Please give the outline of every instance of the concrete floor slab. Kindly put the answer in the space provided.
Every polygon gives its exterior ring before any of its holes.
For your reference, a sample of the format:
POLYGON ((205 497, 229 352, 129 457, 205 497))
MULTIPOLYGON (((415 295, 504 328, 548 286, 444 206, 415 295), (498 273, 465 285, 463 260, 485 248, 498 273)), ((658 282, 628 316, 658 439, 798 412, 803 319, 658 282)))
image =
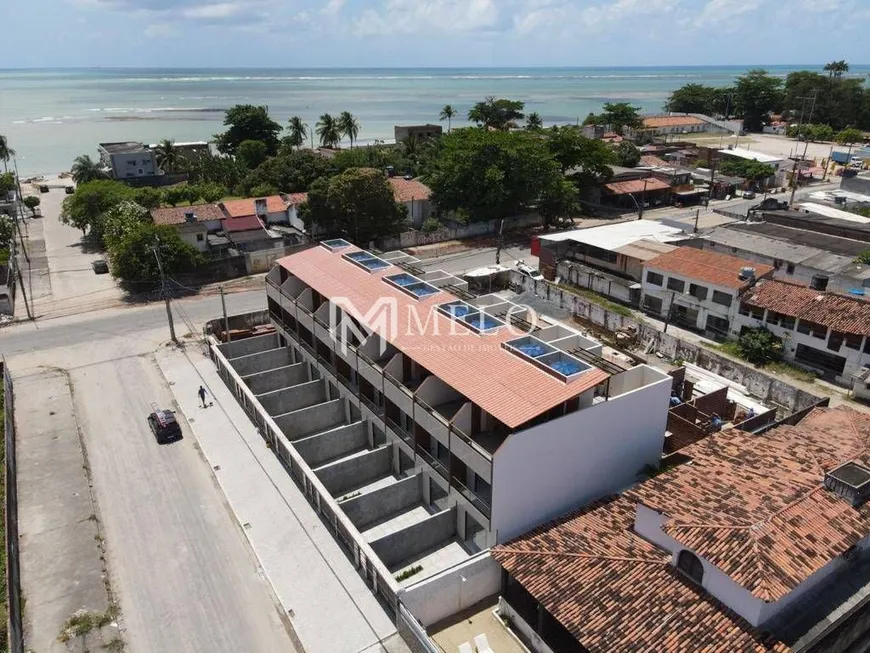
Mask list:
POLYGON ((467 560, 472 555, 465 546, 458 538, 454 537, 434 547, 411 559, 404 561, 390 570, 397 575, 415 566, 423 566, 421 571, 400 583, 404 586, 417 582, 467 560))
MULTIPOLYGON (((396 635, 395 624, 361 578, 344 552, 274 454, 269 450, 249 419, 218 375, 212 362, 199 354, 164 350, 158 355, 158 363, 174 390, 203 384, 215 399, 215 406, 207 409, 197 408, 195 397, 182 391, 175 394, 180 406, 188 417, 200 447, 214 469, 218 481, 237 519, 241 524, 306 653, 356 653, 360 651, 393 651, 396 635)), ((400 650, 407 650, 399 639, 400 650)))
POLYGON ((480 602, 456 615, 436 624, 429 628, 431 639, 444 651, 455 652, 461 644, 468 642, 473 644, 475 635, 485 634, 492 650, 501 653, 529 653, 526 649, 493 612, 498 606, 498 597, 495 596, 480 602))
POLYGON ((422 521, 434 514, 421 503, 419 503, 408 510, 369 527, 362 533, 367 542, 371 542, 385 536, 422 521))

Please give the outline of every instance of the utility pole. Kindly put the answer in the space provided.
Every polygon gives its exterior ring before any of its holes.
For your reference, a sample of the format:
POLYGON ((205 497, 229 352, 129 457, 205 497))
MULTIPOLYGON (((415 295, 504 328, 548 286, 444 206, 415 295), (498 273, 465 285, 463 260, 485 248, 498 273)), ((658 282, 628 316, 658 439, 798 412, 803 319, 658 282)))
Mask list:
POLYGON ((641 196, 641 200, 638 206, 638 220, 641 220, 643 217, 643 212, 645 199, 645 195, 648 181, 648 177, 644 179, 644 183, 642 192, 641 196))
POLYGON ((18 279, 25 305, 27 313, 29 319, 34 319, 28 302, 27 297, 24 286, 23 278, 20 271, 20 269, 16 264, 16 271, 18 279))
POLYGON ((698 231, 698 224, 699 220, 700 208, 696 209, 696 213, 695 217, 693 233, 697 233, 698 231))
POLYGON ((501 219, 500 223, 499 228, 495 261, 496 265, 500 264, 500 254, 503 244, 503 235, 504 219, 501 219))
POLYGON ((13 156, 13 161, 18 197, 16 215, 14 221, 17 233, 18 233, 22 251, 29 265, 30 261, 21 230, 20 223, 24 218, 23 195, 21 189, 20 180, 17 167, 17 159, 13 156))
POLYGON ((173 317, 171 311, 169 295, 167 289, 162 262, 159 252, 160 241, 158 237, 156 240, 156 245, 151 247, 157 261, 161 283, 161 291, 164 298, 168 321, 171 339, 174 343, 178 344, 174 327, 173 317))
MULTIPOLYGON (((797 145, 795 149, 794 161, 791 178, 791 191, 790 195, 789 206, 793 204, 798 183, 797 172, 797 166, 799 161, 805 158, 809 142, 808 138, 804 137, 805 143, 804 153, 802 157, 798 157, 797 145)), ((812 100, 809 116, 808 124, 811 124, 812 115, 818 90, 812 90, 812 97, 803 97, 797 98, 802 101, 802 108, 798 128, 798 141, 801 137, 801 129, 806 100, 812 100)))
POLYGON ((224 320, 224 324, 226 339, 227 343, 231 342, 231 337, 230 332, 227 312, 225 300, 224 288, 221 284, 220 290, 220 294, 222 306, 224 320))

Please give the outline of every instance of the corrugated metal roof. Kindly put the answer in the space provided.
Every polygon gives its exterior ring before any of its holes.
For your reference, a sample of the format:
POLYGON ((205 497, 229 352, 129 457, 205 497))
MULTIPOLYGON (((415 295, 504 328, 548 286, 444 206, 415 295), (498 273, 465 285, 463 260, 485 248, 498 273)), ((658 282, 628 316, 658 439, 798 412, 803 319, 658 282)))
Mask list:
POLYGON ((577 229, 548 235, 540 236, 540 241, 557 242, 569 240, 598 247, 607 250, 612 251, 640 240, 649 240, 662 243, 672 242, 684 239, 688 236, 683 229, 668 225, 662 222, 650 220, 632 220, 623 222, 582 229, 577 229))
POLYGON ((630 194, 664 190, 670 188, 669 184, 654 177, 649 177, 642 179, 638 179, 618 182, 613 182, 605 184, 605 188, 613 194, 630 194))
POLYGON ((675 250, 676 246, 658 242, 647 239, 642 239, 612 250, 618 253, 643 261, 649 260, 661 254, 675 250))
POLYGON ((565 383, 502 348, 501 343, 519 336, 514 329, 504 328, 480 336, 435 310, 436 305, 455 300, 454 296, 443 291, 417 301, 383 281, 381 277, 397 273, 396 267, 370 273, 343 259, 341 255, 357 249, 331 252, 324 247, 315 247, 278 260, 284 268, 322 295, 334 301, 342 297, 342 306, 362 323, 375 328, 379 335, 426 369, 510 428, 515 428, 604 381, 609 375, 596 367, 565 383), (395 333, 370 313, 381 305, 391 321, 395 310, 395 333))

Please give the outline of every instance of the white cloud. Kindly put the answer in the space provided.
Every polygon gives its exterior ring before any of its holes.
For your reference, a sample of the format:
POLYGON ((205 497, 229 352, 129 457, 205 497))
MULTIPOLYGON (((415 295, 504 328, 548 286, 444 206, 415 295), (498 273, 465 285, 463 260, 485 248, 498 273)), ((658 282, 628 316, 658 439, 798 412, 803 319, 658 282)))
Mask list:
POLYGON ((531 10, 515 15, 514 22, 516 32, 525 35, 540 30, 556 30, 566 35, 573 33, 612 32, 624 27, 627 23, 654 18, 667 18, 679 4, 679 0, 615 0, 584 7, 580 7, 572 0, 537 0, 530 3, 524 3, 523 8, 531 10))
POLYGON ((345 6, 345 0, 329 0, 327 3, 320 11, 321 15, 329 16, 333 17, 338 15, 345 6))
POLYGON ((354 30, 360 36, 373 35, 406 34, 441 32, 457 33, 489 30, 497 25, 499 18, 499 11, 494 0, 387 0, 380 10, 368 9, 360 15, 354 30))
POLYGON ((727 29, 735 29, 738 25, 737 18, 743 14, 758 10, 761 0, 709 0, 700 13, 694 17, 688 16, 684 22, 697 28, 718 26, 727 29))
POLYGON ((187 8, 182 10, 181 16, 185 18, 196 19, 225 19, 234 17, 245 11, 248 4, 240 2, 221 2, 223 3, 199 5, 187 8))
POLYGON ((179 30, 173 25, 166 23, 155 23, 147 26, 144 33, 147 38, 157 39, 174 38, 180 34, 179 30))

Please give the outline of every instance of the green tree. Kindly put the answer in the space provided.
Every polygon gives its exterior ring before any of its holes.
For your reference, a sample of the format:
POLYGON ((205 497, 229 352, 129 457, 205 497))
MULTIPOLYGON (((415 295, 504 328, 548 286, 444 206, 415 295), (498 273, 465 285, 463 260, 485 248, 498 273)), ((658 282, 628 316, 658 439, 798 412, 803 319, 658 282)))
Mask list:
POLYGON ((293 148, 300 149, 305 143, 308 132, 308 126, 300 116, 294 116, 289 119, 289 124, 288 128, 289 132, 287 139, 288 144, 293 148))
POLYGON ((276 187, 270 184, 265 183, 261 183, 256 185, 251 188, 250 194, 255 197, 267 197, 272 195, 276 195, 279 191, 276 187))
POLYGON ((457 111, 449 103, 442 108, 442 109, 439 115, 439 120, 443 121, 446 120, 448 121, 448 134, 451 130, 452 119, 457 115, 457 111))
POLYGON ((214 203, 219 202, 222 198, 228 194, 226 189, 219 184, 208 182, 198 184, 199 192, 199 196, 205 203, 214 203))
POLYGON ((584 119, 581 126, 591 126, 598 125, 600 121, 598 116, 590 111, 584 119))
POLYGON ((180 156, 179 151, 175 146, 173 141, 169 139, 162 139, 154 151, 156 160, 160 169, 166 172, 173 172, 178 164, 180 156))
POLYGON ((188 184, 185 186, 178 186, 185 190, 184 197, 185 201, 192 205, 197 204, 202 197, 202 186, 198 184, 188 184))
POLYGON ((783 347, 781 339, 764 327, 746 330, 740 337, 737 344, 740 357, 755 365, 762 366, 780 358, 783 347))
POLYGON ((263 141, 251 140, 245 140, 239 144, 236 150, 236 156, 247 169, 252 170, 256 168, 264 162, 268 156, 268 150, 267 145, 263 141))
POLYGON ((612 176, 613 172, 610 166, 616 164, 616 154, 608 145, 600 140, 583 137, 581 128, 574 126, 552 127, 547 132, 546 146, 563 173, 569 177, 578 187, 581 193, 586 192, 597 183, 612 176))
POLYGON ((191 245, 183 241, 177 229, 168 225, 156 225, 148 223, 139 223, 131 226, 118 240, 113 242, 109 252, 111 274, 123 282, 131 284, 154 284, 161 278, 153 247, 159 247, 160 257, 166 274, 171 275, 192 270, 203 262, 202 255, 191 245))
POLYGON ((829 141, 833 139, 834 135, 834 131, 829 125, 823 124, 803 124, 801 125, 791 125, 787 130, 787 136, 794 138, 798 138, 811 141, 829 141))
POLYGON ((279 144, 278 135, 282 129, 281 125, 271 119, 265 106, 243 105, 237 105, 227 110, 223 124, 228 127, 227 131, 215 135, 218 150, 223 153, 234 155, 240 144, 245 141, 261 141, 266 145, 267 153, 271 155, 276 152, 279 144))
POLYGON ((529 210, 537 204, 545 189, 551 188, 563 176, 559 166, 547 147, 545 139, 525 131, 507 132, 467 128, 455 130, 441 138, 441 151, 428 167, 426 180, 433 192, 433 202, 443 211, 453 211, 477 221, 507 217, 529 210))
POLYGON ((329 236, 342 235, 361 245, 377 238, 395 235, 408 226, 405 208, 395 202, 392 186, 383 172, 369 168, 351 168, 329 179, 321 178, 314 182, 308 194, 308 200, 299 209, 307 228, 329 236))
POLYGON ((849 64, 844 60, 828 62, 824 67, 824 70, 829 73, 829 77, 836 78, 842 77, 844 73, 848 72, 849 68, 849 64))
POLYGON ((241 162, 234 157, 213 155, 209 152, 199 152, 182 158, 178 165, 179 171, 187 174, 189 183, 198 183, 207 182, 216 183, 227 189, 238 189, 249 172, 241 162))
POLYGON ((23 204, 31 211, 31 215, 35 215, 36 209, 41 203, 41 199, 37 196, 25 196, 22 200, 23 204))
POLYGON ((15 236, 15 225, 12 219, 6 215, 0 215, 0 250, 7 250, 7 262, 8 260, 8 251, 11 246, 15 236))
MULTIPOLYGON (((309 150, 293 150, 283 152, 276 156, 269 159, 248 175, 243 184, 245 194, 249 194, 256 185, 268 185, 282 192, 291 193, 306 191, 315 179, 319 177, 332 174, 334 170, 334 161, 309 150)), ((354 150, 363 154, 368 148, 354 150)), ((346 152, 340 152, 336 156, 343 156, 346 152)))
POLYGON ((836 134, 834 139, 839 145, 848 145, 848 151, 847 156, 851 155, 852 146, 857 143, 863 142, 864 138, 864 134, 861 130, 851 127, 847 127, 836 134))
POLYGON ((770 76, 765 69, 753 69, 736 80, 733 91, 735 114, 741 116, 744 121, 744 128, 748 131, 760 131, 769 113, 780 109, 783 103, 782 80, 776 77, 770 76))
POLYGON ((134 201, 141 206, 149 210, 159 207, 163 202, 163 195, 158 189, 148 186, 133 190, 133 201, 134 201))
POLYGON ((754 160, 743 159, 732 157, 726 157, 722 162, 720 166, 720 170, 723 174, 731 176, 740 177, 748 180, 759 181, 774 176, 776 171, 773 166, 754 160))
POLYGON ((341 132, 335 117, 330 114, 322 114, 316 125, 316 132, 320 140, 321 146, 327 148, 335 148, 340 141, 341 132))
POLYGON ((360 124, 358 119, 348 111, 344 111, 340 115, 337 121, 337 127, 341 134, 349 138, 351 150, 353 148, 354 142, 358 135, 360 128, 360 124))
POLYGON ((784 93, 783 112, 793 122, 807 122, 811 120, 818 123, 831 125, 834 130, 839 130, 851 124, 857 123, 861 118, 865 102, 865 89, 864 80, 859 78, 845 79, 830 77, 811 71, 797 71, 791 73, 786 77, 784 93), (813 102, 806 98, 814 98, 813 102))
POLYGON ((854 263, 861 264, 870 265, 870 249, 862 251, 854 260, 854 263))
POLYGON ((9 147, 7 137, 1 134, 0 135, 0 159, 2 159, 4 166, 4 172, 8 173, 8 161, 15 155, 15 151, 9 147))
POLYGON ((167 186, 163 191, 163 201, 173 207, 187 201, 189 197, 187 187, 183 185, 167 186))
POLYGON ((623 140, 625 141, 620 142, 616 149, 616 154, 619 165, 626 167, 633 168, 639 164, 641 157, 641 150, 629 141, 623 140))
POLYGON ((489 96, 482 102, 476 103, 468 113, 468 120, 484 127, 500 130, 505 130, 517 126, 517 122, 524 118, 524 103, 520 101, 514 101, 506 99, 499 99, 489 96))
POLYGON ((699 113, 709 115, 713 115, 717 113, 724 113, 724 109, 721 108, 723 89, 696 83, 690 83, 679 88, 672 92, 664 106, 665 111, 680 113, 699 113))
POLYGON ((526 121, 525 129, 531 131, 540 131, 543 127, 543 122, 541 116, 536 112, 532 112, 527 116, 526 121))
POLYGON ((538 212, 544 220, 544 228, 546 229, 564 219, 570 219, 577 210, 579 196, 577 186, 565 178, 555 178, 550 186, 546 187, 542 193, 537 205, 538 212))
POLYGON ((609 102, 604 104, 603 111, 598 117, 601 123, 608 124, 616 133, 621 135, 626 127, 633 129, 639 129, 643 127, 643 118, 640 114, 640 108, 631 106, 628 102, 609 103, 609 102))
POLYGON ((124 184, 119 182, 108 180, 97 180, 84 183, 78 186, 73 194, 65 198, 62 204, 60 218, 63 223, 70 225, 81 230, 83 234, 87 233, 98 242, 102 244, 104 214, 110 209, 126 200, 133 199, 133 190, 124 184))
POLYGON ((81 155, 75 158, 71 170, 72 178, 77 185, 87 183, 92 181, 108 179, 108 175, 104 170, 100 162, 94 160, 88 155, 81 155))
POLYGON ((16 189, 17 185, 14 173, 7 172, 0 175, 0 196, 5 196, 8 192, 16 189))
POLYGON ((103 239, 109 249, 119 242, 140 224, 151 222, 149 211, 144 207, 131 200, 124 200, 106 211, 103 218, 103 239))

